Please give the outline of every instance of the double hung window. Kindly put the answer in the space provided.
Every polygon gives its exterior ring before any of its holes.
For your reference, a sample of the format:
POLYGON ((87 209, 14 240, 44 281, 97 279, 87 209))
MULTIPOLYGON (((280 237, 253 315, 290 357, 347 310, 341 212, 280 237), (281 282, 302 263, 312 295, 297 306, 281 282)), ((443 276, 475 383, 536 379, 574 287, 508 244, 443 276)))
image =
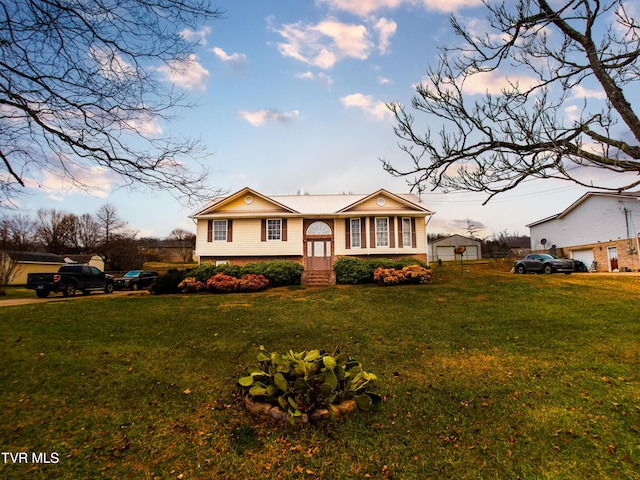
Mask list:
POLYGON ((361 248, 361 218, 355 218, 350 220, 350 248, 361 248))
POLYGON ((410 218, 402 218, 402 243, 403 247, 412 247, 412 223, 410 218))
POLYGON ((213 241, 227 241, 228 228, 228 224, 227 220, 214 220, 213 223, 213 241))
POLYGON ((375 220, 375 229, 376 247, 389 247, 389 217, 376 217, 375 220))
POLYGON ((267 219, 267 225, 266 223, 267 231, 267 241, 278 241, 282 239, 282 219, 267 219))

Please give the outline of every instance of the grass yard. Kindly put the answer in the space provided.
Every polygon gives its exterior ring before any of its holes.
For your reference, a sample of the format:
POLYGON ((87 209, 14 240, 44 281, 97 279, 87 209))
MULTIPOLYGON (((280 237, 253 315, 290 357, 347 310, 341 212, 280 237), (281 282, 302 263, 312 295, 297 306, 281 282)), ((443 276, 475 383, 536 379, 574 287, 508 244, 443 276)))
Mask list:
POLYGON ((315 479, 378 478, 415 479, 640 479, 640 277, 587 275, 518 275, 472 268, 462 276, 456 267, 435 269, 435 284, 396 287, 346 286, 323 289, 276 289, 254 294, 147 297, 95 297, 70 301, 0 308, 2 372, 0 376, 0 446, 3 452, 51 455, 57 464, 12 463, 5 453, 0 468, 2 479, 123 479, 315 479), (375 413, 353 413, 346 421, 303 427, 279 425, 251 418, 237 399, 235 381, 252 364, 260 344, 273 351, 340 348, 362 362, 365 369, 380 376, 378 391, 385 399, 375 413))

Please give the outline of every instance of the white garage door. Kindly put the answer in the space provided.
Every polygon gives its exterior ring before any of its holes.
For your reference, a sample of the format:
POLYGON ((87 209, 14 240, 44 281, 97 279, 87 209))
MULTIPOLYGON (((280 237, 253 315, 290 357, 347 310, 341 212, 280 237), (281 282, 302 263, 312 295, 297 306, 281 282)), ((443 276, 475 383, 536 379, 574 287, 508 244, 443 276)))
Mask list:
POLYGON ((464 259, 472 260, 476 260, 480 258, 478 250, 478 247, 475 245, 470 245, 472 246, 467 246, 464 255, 464 259))
POLYGON ((572 250, 570 253, 572 259, 582 261, 589 269, 594 259, 593 251, 591 248, 587 250, 572 250))
MULTIPOLYGON (((460 257, 454 254, 454 246, 436 246, 436 255, 437 259, 441 259, 443 261, 450 261, 460 259, 460 257)), ((464 253, 463 260, 475 260, 479 258, 478 247, 475 245, 467 245, 464 253)))
POLYGON ((436 246, 436 256, 438 260, 446 261, 455 260, 454 247, 450 246, 436 246))

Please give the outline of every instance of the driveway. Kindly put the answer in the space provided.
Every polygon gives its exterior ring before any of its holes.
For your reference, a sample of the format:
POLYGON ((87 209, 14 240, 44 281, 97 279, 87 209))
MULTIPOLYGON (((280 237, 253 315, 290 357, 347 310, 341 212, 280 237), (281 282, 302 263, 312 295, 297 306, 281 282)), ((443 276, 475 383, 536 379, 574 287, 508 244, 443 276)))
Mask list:
POLYGON ((137 297, 150 295, 150 293, 145 290, 139 291, 117 290, 110 294, 106 294, 102 292, 93 292, 87 295, 78 294, 72 297, 64 297, 60 294, 52 294, 46 298, 37 298, 34 292, 33 298, 0 299, 0 307, 9 306, 16 306, 40 303, 53 302, 68 301, 81 299, 100 298, 110 298, 128 296, 135 296, 137 297))

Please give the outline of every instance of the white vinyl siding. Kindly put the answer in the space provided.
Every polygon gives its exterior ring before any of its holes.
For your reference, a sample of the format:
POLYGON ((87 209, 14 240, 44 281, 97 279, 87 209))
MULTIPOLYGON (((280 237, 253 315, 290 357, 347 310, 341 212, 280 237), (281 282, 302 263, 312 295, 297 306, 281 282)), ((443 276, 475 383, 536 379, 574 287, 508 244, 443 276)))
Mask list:
MULTIPOLYGON (((561 217, 537 224, 530 227, 531 248, 535 250, 549 250, 554 244, 559 248, 570 246, 595 244, 595 243, 627 238, 627 225, 623 208, 625 206, 632 211, 629 216, 629 223, 640 229, 640 202, 634 199, 622 198, 614 196, 595 195, 585 199, 581 204, 561 217), (542 245, 542 239, 547 241, 542 245)), ((638 231, 634 231, 631 236, 635 237, 638 231)))
POLYGON ((234 218, 233 223, 233 242, 207 242, 207 220, 198 221, 197 238, 197 256, 222 256, 229 258, 236 256, 270 256, 303 255, 302 219, 288 219, 288 229, 287 241, 261 241, 261 219, 244 219, 234 218))

